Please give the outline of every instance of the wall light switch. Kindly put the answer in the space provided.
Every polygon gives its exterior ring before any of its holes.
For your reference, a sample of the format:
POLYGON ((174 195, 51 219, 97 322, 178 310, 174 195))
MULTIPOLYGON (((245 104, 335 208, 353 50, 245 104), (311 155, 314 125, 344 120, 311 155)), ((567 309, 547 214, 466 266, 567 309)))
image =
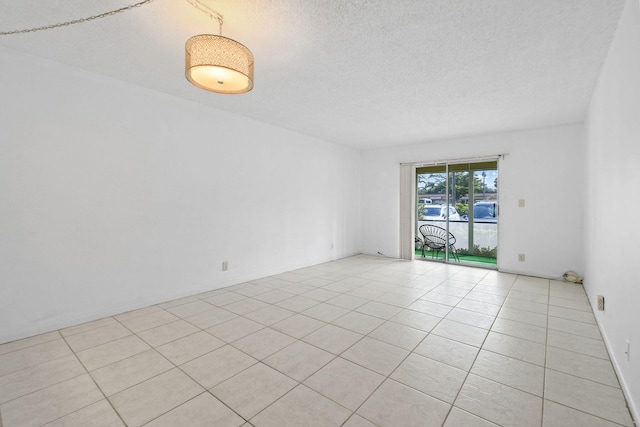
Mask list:
POLYGON ((520 199, 518 202, 518 207, 525 207, 525 201, 524 199, 520 199))

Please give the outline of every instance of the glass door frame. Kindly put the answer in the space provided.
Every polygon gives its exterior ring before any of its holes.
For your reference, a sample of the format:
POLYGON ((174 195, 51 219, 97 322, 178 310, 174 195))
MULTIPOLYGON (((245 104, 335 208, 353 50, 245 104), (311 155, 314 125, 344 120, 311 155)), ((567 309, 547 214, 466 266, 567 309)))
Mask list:
MULTIPOLYGON (((415 186, 414 200, 416 204, 414 210, 414 233, 424 239, 423 235, 419 232, 420 222, 419 202, 421 198, 427 199, 426 194, 419 194, 419 181, 420 169, 433 169, 433 173, 444 173, 445 182, 444 207, 446 211, 444 219, 444 227, 447 236, 451 234, 450 219, 450 206, 455 206, 457 211, 458 198, 453 188, 451 173, 462 172, 467 172, 467 207, 468 213, 466 219, 467 233, 467 255, 477 256, 475 241, 476 225, 485 222, 494 222, 495 224, 493 248, 488 246, 489 253, 493 252, 495 256, 487 256, 487 258, 495 258, 495 264, 485 265, 470 264, 476 266, 498 269, 498 213, 499 205, 497 184, 491 191, 491 199, 494 203, 494 220, 476 222, 474 216, 474 207, 478 193, 475 188, 476 172, 495 170, 496 184, 498 175, 500 156, 487 158, 466 159, 415 164, 415 176, 414 180, 415 186)), ((449 245, 445 245, 443 262, 450 263, 450 254, 449 245)), ((483 174, 482 190, 486 197, 486 190, 487 189, 483 174)), ((493 228, 490 224, 483 227, 493 228)))

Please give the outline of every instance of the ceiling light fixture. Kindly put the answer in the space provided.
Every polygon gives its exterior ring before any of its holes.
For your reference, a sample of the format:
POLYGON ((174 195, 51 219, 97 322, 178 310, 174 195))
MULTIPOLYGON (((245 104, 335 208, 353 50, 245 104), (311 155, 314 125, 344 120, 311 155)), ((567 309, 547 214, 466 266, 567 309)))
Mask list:
POLYGON ((197 87, 213 92, 225 94, 239 94, 248 92, 253 88, 254 70, 254 57, 249 49, 235 40, 222 36, 223 16, 197 0, 186 0, 193 6, 209 16, 218 20, 219 26, 219 35, 205 34, 196 35, 188 39, 185 45, 185 75, 188 81, 197 87))

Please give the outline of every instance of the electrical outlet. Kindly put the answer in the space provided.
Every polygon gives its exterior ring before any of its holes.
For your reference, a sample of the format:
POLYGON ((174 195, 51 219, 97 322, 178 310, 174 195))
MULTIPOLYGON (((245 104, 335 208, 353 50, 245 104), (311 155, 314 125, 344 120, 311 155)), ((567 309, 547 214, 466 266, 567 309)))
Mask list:
POLYGON ((597 306, 599 311, 604 311, 605 309, 605 303, 604 296, 600 295, 598 295, 597 298, 597 306))
POLYGON ((523 262, 525 261, 525 254, 518 254, 518 261, 523 262))
POLYGON ((223 261, 222 264, 222 271, 227 271, 228 269, 228 261, 223 261))

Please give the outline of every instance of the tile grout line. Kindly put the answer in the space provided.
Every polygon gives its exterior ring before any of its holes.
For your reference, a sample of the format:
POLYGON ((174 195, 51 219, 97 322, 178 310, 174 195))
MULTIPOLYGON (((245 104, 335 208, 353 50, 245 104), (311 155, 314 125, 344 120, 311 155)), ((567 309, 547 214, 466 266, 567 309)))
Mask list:
MULTIPOLYGON (((336 355, 335 353, 331 353, 334 357, 329 361, 321 367, 317 369, 314 373, 316 373, 320 370, 325 366, 326 366, 334 360, 338 358, 340 358, 348 362, 353 363, 356 365, 373 372, 379 374, 379 373, 374 371, 367 367, 351 361, 347 359, 342 358, 341 355, 349 349, 356 345, 356 344, 360 342, 372 332, 367 333, 369 334, 364 335, 358 340, 341 352, 340 354, 336 355)), ((367 397, 356 409, 356 410, 351 411, 352 410, 348 408, 344 408, 353 413, 345 420, 345 423, 349 420, 366 401, 377 390, 387 379, 391 379, 390 377, 395 370, 395 368, 371 393, 367 397)), ((360 313, 355 310, 360 307, 356 307, 343 315, 335 319, 331 322, 327 322, 319 319, 315 319, 321 321, 326 324, 323 327, 329 325, 343 329, 344 329, 351 332, 355 332, 359 334, 359 333, 360 332, 352 331, 351 330, 338 325, 334 325, 333 322, 353 312, 360 313)), ((312 344, 311 344, 301 340, 305 337, 303 337, 298 339, 289 345, 290 346, 294 344, 296 342, 301 341, 306 344, 312 345, 313 346, 321 350, 325 351, 327 351, 323 349, 312 344)), ((254 417, 274 404, 279 400, 284 397, 284 395, 272 402, 264 408, 257 414, 254 417)), ((344 407, 344 406, 325 395, 315 390, 313 390, 317 393, 342 407, 344 407)), ((304 384, 304 381, 298 381, 290 377, 286 374, 279 371, 278 372, 290 378, 298 383, 298 386, 301 385, 307 387, 309 387, 304 384)), ((403 360, 403 361, 411 355, 412 351, 410 351, 407 355, 403 360)), ((370 302, 374 302, 374 300, 370 300, 366 303, 362 305, 364 305, 368 304, 370 302)), ((424 338, 413 348, 415 349, 424 339, 424 338)), ((381 319, 386 322, 387 321, 392 321, 389 319, 383 319, 385 318, 381 319)), ((434 289, 431 290, 426 292, 423 296, 427 294, 433 290, 434 289)), ((263 363, 264 365, 264 362, 258 359, 258 363, 263 363)), ((313 373, 308 376, 305 380, 309 378, 313 375, 313 373)), ((306 336, 310 335, 314 332, 310 332, 309 334, 305 335, 306 336)), ((415 298, 414 302, 418 300, 419 298, 415 298)), ((247 353, 244 353, 252 357, 254 357, 247 353)), ((347 292, 343 292, 342 294, 347 294, 347 292)), ((326 301, 322 301, 324 302, 319 302, 322 303, 326 303, 326 301)), ((425 339, 428 335, 428 332, 425 337, 425 339)), ((271 356, 266 356, 265 359, 269 357, 271 356)), ((235 376, 241 373, 239 372, 238 374, 234 375, 235 376)), ((364 287, 366 285, 364 285, 360 287, 364 287)), ((242 350, 235 348, 238 350, 242 351, 242 350)), ((242 339, 241 337, 237 340, 242 339)), ((322 329, 322 327, 321 327, 318 329, 322 329)), ((297 314, 301 314, 303 313, 299 313, 297 314)), ((444 317, 440 319, 442 320, 444 317)), ((270 327, 270 324, 269 326, 266 327, 270 327)), ((255 363, 254 365, 251 366, 255 366, 255 363)), ((394 382, 395 380, 392 379, 394 382)), ((228 344, 231 345, 231 343, 228 344)), ((402 362, 399 363, 402 364, 402 362)), ((407 309, 409 308, 404 308, 407 309)), ((372 316, 375 317, 377 316, 372 316)), ((294 338, 296 337, 291 337, 294 338)), ((283 349, 279 350, 280 351, 283 349)), ((275 354, 278 352, 274 353, 275 354)), ((229 379, 225 380, 226 381, 229 379)), ((419 392, 422 393, 424 392, 419 392)), ((285 395, 287 394, 286 392, 285 395)))
MULTIPOLYGON (((547 343, 545 347, 545 356, 543 398, 543 411, 542 413, 544 421, 544 409, 546 401, 553 402, 554 404, 562 406, 589 416, 595 417, 599 419, 613 424, 620 425, 619 423, 582 410, 577 408, 572 407, 562 403, 547 399, 545 396, 546 388, 546 381, 547 373, 549 370, 580 379, 596 383, 604 386, 611 387, 610 386, 591 379, 581 377, 576 375, 553 369, 547 367, 547 355, 549 347, 556 348, 577 354, 586 355, 585 353, 580 353, 554 346, 548 344, 548 335, 550 330, 548 321, 550 316, 555 318, 557 317, 551 315, 548 309, 547 314, 547 343)), ((587 355, 601 360, 607 360, 611 362, 608 348, 604 344, 604 340, 601 340, 610 359, 603 359, 598 357, 587 355)), ((548 287, 550 287, 549 294, 549 302, 548 307, 551 307, 551 279, 548 287)), ((623 397, 625 401, 626 408, 628 409, 626 398, 623 393, 623 397)), ((574 310, 577 309, 559 306, 558 307, 574 310)), ((614 373, 618 382, 617 374, 614 369, 614 373)), ((573 335, 581 336, 575 333, 569 333, 573 335)), ((595 316, 591 307, 591 314, 595 316)), ((622 391, 620 386, 616 388, 622 391)), ((585 322, 581 322, 579 323, 590 324, 585 322)), ((586 292, 583 288, 583 291, 586 295, 586 292)), ((568 321, 573 319, 564 319, 568 321)), ((583 338, 591 338, 583 336, 583 338)))
MULTIPOLYGON (((300 386, 304 386, 317 393, 329 400, 351 412, 351 415, 347 418, 343 424, 345 423, 356 414, 357 410, 384 382, 388 377, 388 376, 383 380, 379 386, 374 389, 370 395, 360 404, 356 410, 352 410, 343 406, 343 405, 329 397, 316 390, 315 390, 304 384, 304 380, 305 381, 323 368, 336 359, 340 358, 350 363, 354 363, 356 365, 373 372, 379 375, 379 373, 357 363, 341 357, 342 354, 347 351, 365 338, 369 336, 372 331, 367 334, 361 334, 363 336, 351 345, 345 349, 339 354, 332 353, 315 345, 302 340, 302 338, 312 334, 318 330, 324 327, 329 325, 360 334, 359 332, 353 331, 347 328, 341 327, 343 326, 332 324, 337 320, 353 312, 360 313, 355 310, 371 302, 375 302, 374 300, 370 300, 358 307, 352 309, 343 315, 335 319, 331 322, 327 322, 323 320, 314 318, 312 319, 318 320, 326 324, 300 338, 296 338, 286 334, 284 334, 291 337, 297 340, 288 346, 284 348, 286 348, 294 344, 299 341, 312 346, 321 350, 327 352, 334 357, 326 363, 315 371, 306 377, 303 381, 299 381, 282 372, 275 370, 285 376, 299 383, 294 387, 294 389, 300 386)), ((254 416, 255 417, 268 408, 273 405, 279 400, 286 396, 287 393, 269 404, 254 416)), ((258 363, 262 363, 271 368, 270 366, 263 362, 264 361, 259 360, 258 363)), ((349 295, 348 291, 340 293, 343 295, 349 295)), ((380 319, 384 322, 390 321, 390 319, 380 319)), ((313 307, 323 303, 331 304, 323 301, 313 307)), ((362 287, 366 286, 366 284, 354 289, 354 290, 362 287)), ((412 353, 410 352, 403 360, 404 360, 412 353)), ((271 355, 278 353, 282 349, 281 349, 271 355)), ((302 312, 298 312, 297 314, 303 315, 302 312)), ((269 355, 263 359, 263 360, 271 356, 269 355)), ((360 314, 365 314, 364 312, 360 314)), ((376 317, 375 315, 371 317, 376 317)), ((328 286, 328 284, 324 286, 328 286)), ((376 327, 374 330, 378 328, 376 327)), ((419 343, 415 346, 419 345, 419 343)), ((427 292, 426 291, 425 296, 427 292)))
MULTIPOLYGON (((163 355, 158 351, 156 347, 148 343, 141 337, 135 332, 131 331, 136 337, 146 343, 151 347, 150 349, 157 353, 171 364, 173 368, 167 370, 159 373, 142 381, 117 392, 114 395, 130 389, 143 383, 166 373, 174 369, 178 369, 182 373, 201 387, 203 388, 203 392, 198 394, 184 402, 181 403, 176 406, 169 409, 151 420, 144 423, 147 424, 152 421, 172 411, 178 407, 188 402, 205 393, 211 394, 214 398, 220 402, 226 407, 235 413, 239 416, 244 420, 247 421, 247 420, 210 392, 205 386, 201 384, 193 378, 178 365, 169 360, 163 355)), ((120 413, 112 404, 110 399, 105 395, 106 399, 112 407, 118 416, 123 422, 125 426, 129 425, 125 422, 120 413)), ((225 342, 225 344, 218 348, 221 348, 229 344, 225 342)), ((216 348, 210 352, 204 354, 206 355, 216 350, 216 348)), ((121 360, 125 360, 135 356, 131 356, 121 360)), ((202 329, 196 326, 201 331, 207 332, 202 329)), ((184 318, 177 316, 181 321, 184 318)), ((154 329, 152 328, 139 332, 143 332, 147 330, 154 329)), ((165 310, 164 309, 160 307, 161 310, 165 310)), ((122 325, 125 327, 127 325, 122 325)), ((256 364, 250 365, 252 366, 256 364)))
MULTIPOLYGON (((471 372, 484 345, 493 325, 498 318, 499 310, 496 314, 491 324, 485 337, 468 369, 459 389, 455 396, 447 414, 443 421, 443 425, 445 424, 455 406, 455 402, 457 401, 464 386, 464 385, 471 374, 471 372)), ((500 306, 500 310, 503 307, 507 297, 505 299, 500 306)), ((472 414, 475 416, 484 420, 485 419, 476 414, 472 414)), ((471 292, 478 285, 476 284, 469 292, 471 292)), ((514 284, 516 280, 519 276, 514 277, 514 284)), ((513 282, 509 289, 512 290, 513 282)), ((490 420, 485 420, 490 422, 490 420)), ((465 296, 469 294, 467 293, 465 296)), ((463 410, 462 408, 459 409, 463 410)))
MULTIPOLYGON (((450 403, 438 398, 428 394, 411 386, 398 381, 392 378, 391 377, 396 370, 413 354, 415 349, 422 344, 427 337, 432 333, 431 331, 437 327, 441 322, 441 321, 445 319, 446 315, 442 317, 441 316, 440 321, 437 322, 431 329, 425 336, 425 337, 416 344, 411 351, 408 351, 408 353, 396 367, 386 376, 385 377, 380 384, 376 387, 374 389, 353 412, 353 414, 357 414, 357 412, 378 389, 388 380, 394 381, 399 383, 406 387, 410 388, 420 393, 425 395, 442 402, 450 406, 448 411, 447 414, 443 420, 443 424, 445 423, 450 413, 456 399, 454 397, 454 402, 450 403)), ((355 362, 351 362, 359 366, 363 367, 363 368, 371 370, 371 369, 361 365, 355 362)), ((465 295, 466 296, 477 285, 476 283, 473 288, 469 289, 465 295)), ((424 294, 423 297, 428 294, 432 292, 436 288, 434 288, 424 294)), ((374 422, 359 414, 357 415, 363 418, 364 418, 373 423, 374 422)), ((467 377, 469 373, 471 368, 467 372, 467 377)), ((466 376, 464 381, 463 379, 463 385, 466 380, 466 376)), ((420 298, 416 299, 416 301, 422 298, 421 296, 420 298)), ((446 282, 446 280, 445 279, 442 283, 446 282)), ((392 321, 389 319, 387 319, 387 321, 392 321)), ((456 307, 454 306, 453 305, 452 309, 456 307)), ((369 334, 365 335, 369 337, 369 334)), ((350 347, 349 348, 353 347, 353 345, 350 347)), ((346 352, 348 349, 344 351, 346 352)), ((459 395, 459 390, 458 393, 459 395)))
POLYGON ((544 425, 545 408, 546 394, 547 370, 547 359, 549 344, 549 308, 551 300, 551 284, 549 280, 548 282, 547 310, 546 316, 546 320, 545 341, 544 364, 543 380, 542 389, 542 398, 541 415, 540 426, 543 427, 544 425))
MULTIPOLYGON (((320 370, 329 363, 338 358, 341 358, 363 368, 379 374, 378 372, 357 363, 344 358, 342 355, 350 349, 355 346, 359 343, 363 341, 365 337, 371 338, 392 346, 397 347, 396 345, 395 344, 387 343, 376 338, 371 337, 370 335, 381 326, 389 322, 396 323, 391 320, 394 316, 390 318, 379 317, 375 315, 370 314, 356 311, 364 305, 374 302, 382 304, 387 304, 385 303, 377 300, 371 297, 366 297, 367 302, 360 306, 355 308, 347 309, 346 313, 333 320, 329 322, 311 317, 309 317, 313 319, 318 320, 324 324, 319 329, 326 326, 329 325, 347 330, 353 332, 363 335, 359 339, 352 344, 341 352, 341 353, 337 355, 333 353, 329 352, 332 356, 332 359, 301 381, 298 381, 292 378, 288 375, 275 369, 279 373, 291 379, 296 382, 296 385, 282 396, 281 396, 272 402, 264 408, 262 408, 258 414, 254 415, 252 418, 256 416, 260 413, 265 410, 269 407, 277 402, 291 391, 300 385, 308 386, 304 385, 303 382, 310 377, 320 370), (370 331, 365 334, 360 333, 362 332, 352 331, 352 330, 339 325, 333 324, 335 322, 343 317, 348 315, 354 312, 365 315, 374 317, 378 319, 382 320, 382 323, 374 328, 374 329, 370 331)), ((463 300, 468 297, 469 293, 473 292, 476 287, 479 286, 482 279, 477 280, 474 285, 474 286, 466 292, 465 296, 461 298, 461 299, 456 305, 451 308, 447 314, 441 317, 435 325, 431 328, 429 332, 423 331, 427 334, 414 346, 412 350, 407 350, 401 347, 398 347, 403 350, 408 351, 408 353, 400 362, 382 381, 365 399, 356 409, 352 411, 348 408, 345 408, 352 413, 348 418, 347 416, 346 422, 353 417, 356 413, 364 404, 380 387, 385 381, 390 380, 397 381, 390 378, 393 374, 406 360, 411 354, 414 354, 415 349, 429 337, 432 333, 433 329, 437 328, 441 323, 442 321, 446 319, 453 322, 459 323, 463 325, 467 325, 465 323, 459 322, 455 320, 447 319, 447 317, 454 308, 458 308, 476 313, 480 313, 472 310, 469 310, 462 308, 456 306, 463 300)), ((257 359, 249 354, 233 346, 232 343, 241 339, 244 337, 242 337, 230 342, 224 340, 220 340, 225 344, 209 352, 205 353, 205 355, 215 351, 223 347, 228 345, 241 352, 257 360, 257 362, 248 367, 236 374, 237 376, 241 372, 243 372, 251 367, 256 365, 257 363, 261 363, 273 369, 263 361, 282 350, 294 344, 299 341, 301 341, 307 344, 320 349, 321 348, 309 343, 302 341, 303 338, 309 335, 314 333, 317 329, 308 333, 300 338, 293 337, 287 333, 282 332, 277 330, 272 327, 275 324, 295 316, 298 315, 305 315, 301 311, 297 311, 291 310, 281 307, 280 308, 291 311, 293 314, 285 318, 269 324, 265 324, 260 322, 256 322, 263 326, 257 331, 255 331, 245 336, 245 337, 257 332, 269 328, 277 332, 285 335, 294 339, 294 341, 288 345, 280 349, 275 352, 260 359, 257 359)), ((550 330, 549 325, 549 321, 550 317, 556 317, 551 315, 549 309, 551 305, 551 283, 547 278, 547 300, 546 320, 547 322, 545 334, 545 345, 544 368, 543 382, 542 399, 542 407, 541 420, 544 420, 544 407, 546 399, 545 398, 546 378, 548 370, 557 371, 547 367, 547 356, 549 347, 556 347, 552 346, 549 346, 548 342, 550 330)), ((488 331, 484 338, 482 343, 478 349, 478 350, 471 365, 467 371, 466 370, 466 375, 459 390, 454 399, 453 403, 449 404, 450 406, 446 416, 443 422, 446 422, 446 420, 449 416, 460 393, 464 384, 469 376, 478 357, 480 352, 483 348, 484 344, 485 343, 489 333, 491 332, 491 329, 499 317, 499 315, 503 307, 505 307, 505 302, 509 296, 509 294, 507 294, 502 302, 499 306, 500 308, 497 313, 493 316, 493 320, 487 331, 488 331)), ((115 409, 108 398, 106 396, 103 391, 97 384, 88 370, 84 364, 79 358, 77 354, 70 346, 68 340, 67 342, 67 337, 63 336, 61 332, 63 330, 57 330, 58 334, 64 341, 67 346, 71 351, 79 362, 83 368, 85 372, 79 375, 84 375, 84 373, 88 374, 91 379, 101 392, 103 396, 109 403, 120 419, 122 419, 120 414, 115 409)), ((410 311, 414 311, 417 313, 427 314, 416 310, 409 309, 408 307, 412 304, 419 300, 420 300, 430 293, 437 294, 448 295, 438 292, 434 290, 443 283, 452 278, 445 278, 440 284, 430 289, 417 298, 413 298, 413 302, 409 305, 405 306, 397 306, 392 304, 388 304, 389 305, 398 308, 402 311, 406 310, 410 311)), ((217 339, 219 338, 200 327, 191 323, 182 316, 175 315, 178 320, 182 320, 196 327, 199 330, 187 335, 162 344, 162 345, 167 344, 197 333, 199 332, 203 332, 207 333, 211 335, 217 339)), ((131 332, 131 334, 144 342, 147 342, 139 336, 138 333, 147 331, 156 328, 150 328, 140 331, 137 333, 134 332, 125 325, 118 319, 114 316, 108 316, 115 319, 115 321, 125 328, 131 332)), ((171 369, 177 368, 189 378, 195 382, 195 383, 201 385, 196 380, 182 370, 181 366, 190 361, 196 359, 190 359, 189 361, 185 362, 181 365, 177 365, 171 361, 167 361, 174 367, 171 369)), ((379 285, 376 285, 376 289, 384 289, 384 293, 393 293, 388 291, 389 286, 396 286, 392 283, 379 282, 379 285)), ((350 290, 338 292, 338 291, 331 290, 332 292, 336 292, 340 295, 348 295, 355 296, 350 294, 350 292, 359 289, 363 289, 368 286, 364 284, 350 290)), ((322 289, 336 283, 340 280, 334 280, 319 286, 315 286, 314 289, 322 289)), ((185 303, 174 306, 169 307, 166 309, 162 307, 159 307, 159 304, 154 305, 149 307, 153 307, 158 306, 159 310, 162 310, 166 312, 172 313, 167 309, 181 306, 190 302, 185 302, 185 303)), ((408 283, 412 281, 416 280, 420 277, 423 277, 429 274, 425 272, 417 276, 415 276, 411 279, 406 280, 402 283, 408 283)), ((263 301, 262 302, 268 305, 262 308, 275 307, 280 307, 276 304, 282 301, 273 302, 269 302, 263 301)), ((263 294, 263 293, 259 294, 256 294, 252 296, 237 294, 244 297, 244 299, 250 299, 260 301, 262 301, 254 297, 263 294)), ((208 393, 215 397, 211 392, 211 391, 207 389, 203 386, 204 391, 196 396, 192 398, 187 400, 187 402, 205 393, 208 393)), ((260 309, 251 311, 247 313, 240 315, 235 314, 239 317, 253 321, 253 320, 246 317, 246 315, 262 309, 261 307, 260 309)), ((586 414, 593 416, 593 415, 577 409, 568 407, 568 406, 555 402, 554 403, 562 406, 567 407, 573 410, 586 414)), ((213 304, 198 298, 197 301, 203 301, 208 304, 210 304, 213 308, 217 308, 224 309, 224 306, 217 306, 213 304)), ((157 348, 161 346, 161 345, 157 346, 157 347, 149 344, 151 348, 156 352, 160 354, 163 359, 167 360, 165 356, 158 352, 157 348)), ((330 300, 320 301, 314 300, 318 303, 314 305, 314 307, 321 304, 326 303, 324 304, 334 305, 328 302, 330 300)), ((347 275, 341 279, 342 281, 344 278, 355 277, 360 277, 359 275, 363 273, 357 273, 353 274, 347 275)), ((98 326, 95 328, 89 329, 86 331, 79 332, 76 334, 70 335, 71 336, 77 335, 77 334, 87 332, 100 328, 102 326, 98 326)), ((313 291, 314 290, 309 290, 300 294, 296 294, 286 299, 292 298, 296 296, 302 296, 306 293, 313 291)), ((511 293, 519 275, 518 275, 511 285, 509 293, 511 293)), ((592 338, 570 332, 564 332, 574 335, 578 336, 582 336, 583 338, 587 338, 592 339, 592 338)), ((271 288, 270 290, 263 292, 266 293, 279 290, 281 288, 271 288)), ((175 409, 174 407, 159 415, 155 419, 175 409)), ((567 309, 568 310, 577 310, 574 308, 559 306, 558 307, 567 309)), ((38 343, 40 344, 35 344, 30 346, 24 348, 32 348, 43 343, 38 343)), ((441 400, 430 395, 420 391, 420 393, 426 394, 428 396, 438 400, 441 400)), ((93 348, 103 344, 99 344, 94 346, 82 350, 82 351, 93 348)), ((566 373, 566 375, 570 375, 575 377, 583 379, 583 378, 575 375, 566 373)), ((229 407, 223 402, 224 405, 232 411, 237 414, 234 410, 229 407)), ((298 282, 291 282, 288 286, 298 284, 298 282)), ((150 378, 154 378, 168 371, 164 371, 164 372, 156 375, 150 378)), ((132 317, 132 319, 146 315, 141 313, 139 316, 132 317)), ((524 322, 519 322, 516 320, 515 322, 526 324, 530 326, 534 326, 524 322)), ((511 335, 511 336, 528 341, 528 339, 516 337, 515 335, 511 335)), ((436 302, 431 302, 435 304, 448 305, 449 304, 444 304, 436 302)), ((170 322, 163 324, 155 327, 160 327, 167 324, 172 323, 170 322)), ((112 340, 107 343, 116 341, 121 338, 117 338, 112 340)), ((458 342, 462 342, 451 338, 443 337, 458 342)), ((402 383, 399 383, 413 389, 417 390, 412 387, 402 383)), ((333 402, 333 400, 325 396, 321 393, 318 393, 325 397, 333 402)), ((369 279, 365 279, 372 283, 376 281, 369 279)), ((601 384, 596 381, 588 379, 584 379, 589 381, 593 381, 599 384, 601 384)), ((410 327, 409 325, 398 324, 403 326, 410 327)), ((141 383, 137 383, 136 385, 126 388, 128 389, 137 385, 141 383)), ((183 402, 175 407, 178 407, 186 402, 183 402)), ((581 322, 579 323, 591 324, 586 322, 581 322)), ((140 311, 148 307, 144 307, 144 308, 139 309, 140 311)), ((13 351, 19 351, 23 349, 18 349, 13 351)), ((574 352, 571 350, 565 350, 569 352, 574 352)), ((128 357, 122 360, 135 356, 135 355, 128 357)), ((575 320, 569 319, 564 319, 567 320, 573 321, 575 320)), ((502 384, 508 387, 512 387, 505 384, 502 384)), ((193 297, 192 296, 188 296, 183 298, 193 297)), ((513 298, 520 300, 519 298, 515 297, 513 298)), ((219 324, 223 324, 227 322, 222 322, 219 324)), ((501 384, 500 382, 495 381, 496 383, 501 384)), ((221 289, 225 289, 223 288, 219 288, 215 290, 221 289)), ((563 299, 565 298, 559 297, 555 297, 563 299)), ((216 397, 219 402, 221 400, 216 397)), ((477 301, 485 303, 480 300, 477 301)), ((245 418, 241 416, 242 420, 245 418)), ((248 423, 250 421, 244 420, 248 423)), ((202 357, 202 355, 200 356, 195 358, 202 357)), ((339 403, 335 402, 342 407, 339 403)), ((233 292, 232 290, 227 292, 233 292)), ((212 290, 207 292, 213 292, 212 290)), ((361 296, 356 298, 362 298, 361 296)), ((525 299, 520 301, 526 301, 525 299)), ((304 310, 308 310, 310 307, 304 310)), ((561 371, 557 372, 565 373, 561 371)), ((400 286, 405 286, 403 285, 397 285, 400 286)), ((228 379, 233 378, 232 376, 228 379)), ((222 382, 229 380, 227 379, 222 382)), ((479 416, 477 415, 474 414, 474 416, 479 416)), ((339 305, 335 307, 340 307, 339 305)), ((340 308, 345 308, 344 306, 340 308)), ((100 318, 96 320, 101 320, 100 318)), ((436 336, 440 335, 434 334, 436 336)), ((41 363, 46 363, 45 361, 41 363)), ((28 369, 27 367, 23 369, 28 369)), ((602 385, 607 385, 606 383, 602 385)), ((38 364, 33 366, 40 365, 38 364)), ((137 310, 133 310, 132 312, 137 310)), ((327 350, 321 349, 325 351, 327 350)), ((601 419, 603 418, 597 417, 601 419)), ((455 274, 452 275, 455 276, 455 274)))
MULTIPOLYGON (((105 400, 110 406, 121 421, 122 421, 123 425, 127 426, 127 424, 124 420, 121 415, 116 409, 106 395, 102 389, 97 383, 84 364, 80 359, 76 353, 67 341, 63 335, 63 339, 74 356, 83 368, 85 370, 85 374, 90 378, 93 383, 100 392, 105 400)), ((59 419, 71 414, 80 410, 80 409, 77 410, 58 418, 59 419)), ((98 402, 94 402, 89 405, 85 406, 85 408, 96 403, 98 402)))

